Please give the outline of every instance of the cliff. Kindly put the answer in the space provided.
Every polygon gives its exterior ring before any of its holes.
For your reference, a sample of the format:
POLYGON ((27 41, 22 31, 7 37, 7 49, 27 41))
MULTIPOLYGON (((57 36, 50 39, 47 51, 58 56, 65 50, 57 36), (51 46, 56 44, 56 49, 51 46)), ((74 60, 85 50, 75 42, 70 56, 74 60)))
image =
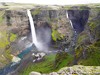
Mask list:
POLYGON ((69 63, 69 65, 77 64, 82 65, 99 66, 100 64, 100 59, 99 61, 100 55, 99 56, 100 50, 100 12, 98 4, 97 5, 75 6, 44 6, 32 5, 26 4, 28 5, 20 5, 13 7, 13 5, 5 4, 7 5, 1 5, 0 12, 0 68, 4 67, 7 64, 11 62, 12 58, 11 54, 15 55, 15 56, 19 54, 21 52, 32 42, 31 37, 31 33, 29 20, 27 14, 27 9, 31 9, 31 11, 33 18, 36 30, 37 37, 39 37, 38 40, 40 40, 42 42, 48 42, 48 40, 46 40, 46 37, 47 39, 49 34, 52 38, 49 42, 51 43, 51 47, 56 48, 63 51, 67 48, 72 47, 72 44, 74 35, 74 31, 78 32, 77 33, 77 37, 75 40, 75 44, 72 51, 74 52, 74 63, 72 62, 69 63), (73 27, 73 28, 71 27, 70 20, 72 21, 73 27), (67 12, 69 17, 68 19, 67 17, 67 12), (48 32, 48 34, 47 36, 46 32, 48 32), (49 33, 48 31, 49 29, 49 33), (95 59, 95 63, 94 61, 95 59), (26 7, 23 7, 24 6, 26 7))

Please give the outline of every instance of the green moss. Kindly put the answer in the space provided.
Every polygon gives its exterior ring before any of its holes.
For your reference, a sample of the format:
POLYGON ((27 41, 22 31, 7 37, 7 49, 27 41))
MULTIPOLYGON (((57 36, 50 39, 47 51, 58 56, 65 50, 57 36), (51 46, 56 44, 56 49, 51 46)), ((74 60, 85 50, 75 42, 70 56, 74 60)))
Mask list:
POLYGON ((75 51, 75 55, 76 59, 77 59, 81 56, 83 49, 82 45, 81 47, 80 45, 75 51))
POLYGON ((77 43, 78 43, 76 48, 75 49, 75 58, 77 59, 74 59, 78 61, 76 62, 81 65, 92 66, 99 66, 100 64, 100 59, 99 61, 100 57, 100 41, 95 41, 97 42, 92 43, 86 39, 90 38, 86 35, 88 34, 81 33, 78 37, 79 37, 77 43), (84 55, 83 53, 84 51, 84 55))
POLYGON ((36 15, 39 14, 41 10, 39 9, 34 9, 36 10, 32 11, 32 15, 36 15))
MULTIPOLYGON (((100 19, 98 17, 88 23, 88 26, 91 28, 89 29, 93 31, 96 27, 100 25, 100 19)), ((90 18, 91 18, 91 17, 90 16, 90 18)), ((92 17, 92 19, 93 19, 93 18, 92 17)))
POLYGON ((89 8, 88 7, 84 5, 80 5, 79 8, 81 10, 89 10, 89 8))
POLYGON ((69 9, 70 11, 71 7, 72 6, 67 6, 69 5, 63 7, 60 9, 67 9, 68 10, 69 9))
POLYGON ((65 37, 56 30, 52 29, 52 39, 55 41, 60 40, 64 38, 65 37))
POLYGON ((87 37, 87 35, 86 34, 82 34, 81 37, 79 34, 77 44, 81 44, 87 37))
POLYGON ((53 71, 53 64, 55 60, 55 56, 57 55, 53 54, 49 54, 51 55, 47 55, 44 59, 46 60, 40 62, 34 63, 29 64, 28 67, 24 68, 23 71, 20 72, 20 75, 29 75, 30 72, 35 71, 43 73, 48 73, 53 71))
POLYGON ((0 38, 0 48, 5 48, 8 44, 9 46, 10 42, 13 42, 16 38, 17 36, 15 34, 11 33, 10 32, 10 37, 9 34, 6 33, 6 32, 0 32, 1 37, 0 38), (10 38, 10 41, 9 39, 10 38))
POLYGON ((33 71, 41 72, 41 73, 49 73, 49 72, 58 71, 59 69, 65 66, 72 60, 73 57, 71 55, 68 55, 67 53, 63 52, 63 53, 61 53, 61 54, 59 53, 59 54, 49 54, 49 55, 45 56, 44 60, 40 62, 37 62, 37 63, 32 63, 28 65, 26 68, 23 68, 23 70, 22 71, 21 70, 19 75, 29 75, 29 73, 33 71), (59 63, 58 65, 56 64, 59 63), (59 63, 59 61, 61 62, 59 63), (55 63, 56 61, 57 63, 55 63), (58 66, 56 67, 56 65, 58 66), (56 59, 59 58, 59 59, 56 59), (57 61, 58 61, 58 62, 57 61))
POLYGON ((10 62, 12 60, 11 51, 12 50, 6 50, 4 54, 5 58, 7 58, 10 62))
POLYGON ((58 18, 53 18, 52 17, 51 22, 54 21, 52 22, 58 21, 58 18))
POLYGON ((91 22, 89 25, 91 30, 95 30, 93 29, 97 27, 96 26, 95 22, 91 22))
POLYGON ((55 61, 55 68, 58 70, 61 68, 66 66, 70 64, 70 61, 71 63, 73 59, 72 55, 67 54, 69 53, 63 52, 59 52, 61 53, 57 53, 55 61))
POLYGON ((84 59, 79 61, 78 63, 82 64, 80 65, 93 66, 100 66, 100 59, 99 61, 100 57, 99 55, 100 53, 100 52, 98 53, 94 53, 92 56, 91 54, 89 58, 88 56, 88 58, 84 60, 84 59), (99 57, 98 57, 98 56, 99 56, 99 57))
POLYGON ((3 33, 0 33, 1 34, 0 43, 0 48, 4 48, 11 43, 8 41, 8 34, 7 36, 6 32, 1 32, 3 33))
POLYGON ((12 33, 10 33, 10 40, 11 42, 15 41, 15 40, 17 37, 17 35, 12 33))
POLYGON ((96 42, 94 44, 95 47, 100 47, 100 41, 96 42))
POLYGON ((1 57, 0 58, 1 59, 0 62, 4 64, 7 64, 7 62, 10 62, 12 58, 11 53, 10 43, 14 41, 15 40, 17 36, 15 34, 11 33, 10 32, 10 37, 8 33, 7 35, 7 32, 0 32, 0 52, 1 50, 0 55, 2 53, 3 56, 1 57), (9 38, 10 38, 10 39, 9 40, 9 38), (3 59, 5 60, 2 60, 3 59))
POLYGON ((87 47, 80 48, 82 47, 78 48, 80 49, 77 49, 76 53, 78 58, 77 59, 80 57, 82 57, 82 54, 83 50, 86 50, 86 54, 85 52, 86 58, 85 59, 81 59, 83 58, 79 59, 78 64, 89 66, 99 66, 100 64, 100 59, 99 61, 100 57, 100 47, 98 47, 97 43, 90 45, 87 47), (81 54, 77 54, 78 50, 80 53, 81 54))

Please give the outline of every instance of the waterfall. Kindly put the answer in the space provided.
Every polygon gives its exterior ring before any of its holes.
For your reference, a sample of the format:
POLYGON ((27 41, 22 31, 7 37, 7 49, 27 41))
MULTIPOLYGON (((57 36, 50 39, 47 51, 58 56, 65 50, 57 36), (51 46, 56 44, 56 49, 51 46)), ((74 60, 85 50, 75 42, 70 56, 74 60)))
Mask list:
POLYGON ((74 28, 73 25, 73 24, 69 17, 68 12, 66 12, 66 15, 69 20, 70 24, 74 31, 74 34, 77 35, 77 33, 74 28))
POLYGON ((68 12, 66 12, 66 15, 69 20, 70 23, 72 28, 73 28, 73 25, 71 20, 69 19, 68 12))
MULTIPOLYGON (((71 26, 74 31, 72 41, 71 42, 68 50, 71 48, 75 49, 74 48, 74 47, 76 44, 77 37, 77 33, 74 28, 73 25, 73 24, 69 17, 68 12, 66 12, 66 16, 69 20, 71 26)), ((69 52, 73 53, 73 51, 71 51, 69 52)))
MULTIPOLYGON (((30 24, 32 37, 32 42, 36 47, 39 51, 49 50, 48 49, 48 47, 47 46, 43 44, 44 43, 40 41, 42 40, 37 40, 39 38, 38 33, 36 37, 36 35, 34 23, 31 13, 31 11, 27 9, 27 16, 28 14, 30 24), (37 37, 38 35, 38 38, 37 37)), ((45 37, 45 36, 44 35, 44 37, 45 37)))
POLYGON ((30 10, 27 10, 27 15, 28 15, 31 28, 32 39, 32 43, 34 43, 37 48, 38 41, 37 40, 35 29, 34 22, 32 17, 31 12, 30 10))

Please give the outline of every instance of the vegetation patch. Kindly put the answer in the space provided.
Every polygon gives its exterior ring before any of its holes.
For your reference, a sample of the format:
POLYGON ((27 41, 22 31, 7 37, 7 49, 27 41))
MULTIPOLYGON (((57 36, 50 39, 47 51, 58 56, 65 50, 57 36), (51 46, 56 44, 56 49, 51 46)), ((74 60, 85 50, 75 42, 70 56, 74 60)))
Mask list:
POLYGON ((36 15, 40 13, 42 11, 39 9, 34 9, 36 10, 32 11, 32 15, 36 15))
POLYGON ((51 54, 49 55, 44 58, 45 60, 40 62, 28 64, 30 65, 28 66, 27 67, 23 69, 24 70, 20 72, 20 75, 29 75, 30 72, 35 71, 43 73, 47 73, 53 71, 53 64, 55 60, 55 56, 57 56, 55 54, 51 54))
MULTIPOLYGON (((63 57, 61 58, 59 57, 59 54, 56 55, 56 54, 49 54, 49 55, 45 56, 44 60, 40 62, 37 62, 37 63, 31 63, 30 65, 23 69, 23 71, 20 72, 20 75, 29 75, 30 72, 32 72, 32 71, 36 71, 41 73, 49 73, 49 72, 58 71, 61 68, 67 65, 68 63, 72 58, 71 56, 68 56, 68 54, 66 55, 66 53, 65 54, 63 53, 64 55, 61 56, 64 56, 64 58, 63 57), (56 62, 56 61, 59 61, 57 59, 59 57, 60 60, 59 60, 60 62, 56 62), (62 59, 63 58, 63 59, 62 59), (56 66, 57 65, 57 66, 56 66), (55 68, 56 67, 56 68, 55 68)), ((62 53, 61 53, 62 54, 62 53)))
POLYGON ((0 48, 5 48, 8 44, 9 46, 10 42, 12 42, 16 39, 17 35, 12 33, 10 33, 10 35, 5 32, 0 32, 1 36, 0 37, 0 48))
POLYGON ((56 54, 55 64, 55 68, 58 70, 63 67, 67 66, 71 63, 69 62, 72 62, 73 58, 74 57, 66 52, 61 52, 56 54))
MULTIPOLYGON (((11 55, 11 49, 10 51, 9 49, 5 51, 4 55, 7 60, 8 58, 8 62, 10 62, 11 61, 13 57, 11 55)), ((6 62, 7 62, 7 61, 6 60, 6 62)))
POLYGON ((97 42, 88 46, 82 46, 82 45, 78 48, 75 50, 76 58, 76 59, 80 59, 76 62, 79 62, 77 63, 81 65, 92 66, 99 66, 100 64, 100 59, 99 61, 100 57, 100 44, 99 46, 100 41, 97 42), (83 52, 85 49, 85 58, 83 58, 83 52))
POLYGON ((82 36, 79 35, 78 39, 77 44, 80 44, 89 36, 85 35, 80 35, 82 36))
POLYGON ((64 38, 64 36, 57 31, 58 30, 52 29, 52 39, 55 41, 60 40, 64 38))
POLYGON ((89 24, 90 30, 94 30, 99 24, 100 23, 99 20, 98 21, 90 22, 89 24))
POLYGON ((12 49, 10 47, 10 43, 14 41, 15 41, 15 40, 17 36, 15 34, 11 33, 10 34, 10 35, 6 33, 8 32, 3 31, 5 32, 0 32, 0 62, 4 64, 6 64, 12 60, 11 51, 12 49))

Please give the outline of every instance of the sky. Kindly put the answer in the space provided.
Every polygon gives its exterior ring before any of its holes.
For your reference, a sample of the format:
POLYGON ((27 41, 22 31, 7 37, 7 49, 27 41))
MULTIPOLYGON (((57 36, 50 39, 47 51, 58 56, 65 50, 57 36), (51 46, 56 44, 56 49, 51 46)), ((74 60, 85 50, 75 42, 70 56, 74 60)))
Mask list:
POLYGON ((23 3, 28 3, 41 4, 45 4, 48 5, 46 4, 51 5, 63 5, 76 4, 82 4, 95 3, 100 3, 100 0, 0 0, 0 2, 10 2, 23 3))

